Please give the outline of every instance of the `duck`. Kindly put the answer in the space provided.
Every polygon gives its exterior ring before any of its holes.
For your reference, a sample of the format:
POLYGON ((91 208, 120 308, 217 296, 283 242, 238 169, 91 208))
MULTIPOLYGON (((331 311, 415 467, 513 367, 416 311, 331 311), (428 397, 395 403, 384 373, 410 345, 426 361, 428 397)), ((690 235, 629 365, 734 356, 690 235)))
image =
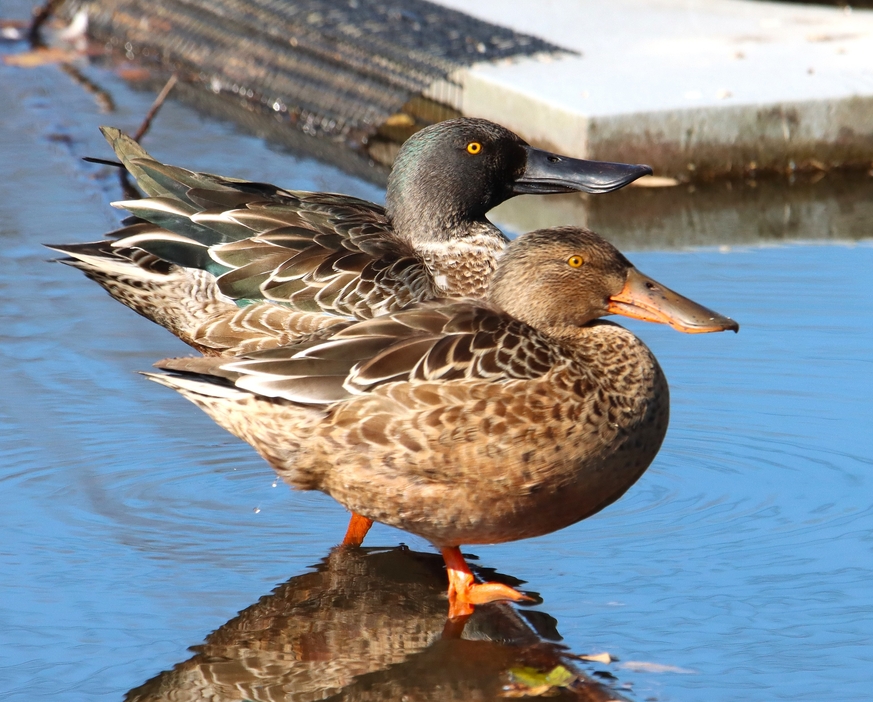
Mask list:
POLYGON ((599 512, 622 496, 652 463, 666 434, 669 418, 669 388, 663 372, 648 347, 628 329, 601 317, 615 314, 668 325, 684 333, 706 333, 740 329, 736 322, 672 291, 635 268, 611 243, 585 228, 561 227, 530 232, 510 242, 499 261, 484 300, 450 299, 422 301, 374 318, 336 325, 329 336, 241 356, 165 359, 146 377, 179 392, 233 434, 252 445, 286 483, 299 490, 322 490, 354 513, 423 537, 442 552, 448 572, 449 620, 464 620, 478 604, 499 600, 523 601, 526 596, 502 583, 476 583, 459 547, 521 540, 557 531, 599 512))
MULTIPOLYGON (((385 207, 346 195, 285 190, 273 185, 196 172, 161 163, 120 130, 106 126, 101 129, 111 148, 148 197, 112 203, 134 215, 135 221, 96 242, 48 246, 66 256, 59 261, 79 269, 121 303, 162 326, 202 354, 226 356, 283 346, 305 337, 328 335, 333 327, 351 319, 368 319, 420 300, 445 297, 482 297, 508 238, 485 217, 488 211, 514 195, 614 191, 653 171, 647 166, 575 159, 535 148, 509 130, 486 119, 460 118, 434 124, 413 135, 401 147, 389 177, 385 207)), ((361 543, 372 523, 353 513, 343 544, 361 543)))
POLYGON ((346 195, 292 191, 269 185, 191 171, 158 162, 122 131, 104 126, 102 132, 120 160, 148 197, 112 203, 134 215, 136 221, 92 243, 48 245, 67 256, 59 261, 81 270, 119 301, 162 326, 204 355, 229 355, 283 345, 347 319, 368 319, 416 301, 438 297, 482 297, 507 237, 486 218, 486 212, 515 195, 613 191, 652 171, 648 166, 580 160, 536 149, 506 128, 484 119, 460 118, 434 124, 413 135, 401 147, 388 180, 385 207, 346 195))

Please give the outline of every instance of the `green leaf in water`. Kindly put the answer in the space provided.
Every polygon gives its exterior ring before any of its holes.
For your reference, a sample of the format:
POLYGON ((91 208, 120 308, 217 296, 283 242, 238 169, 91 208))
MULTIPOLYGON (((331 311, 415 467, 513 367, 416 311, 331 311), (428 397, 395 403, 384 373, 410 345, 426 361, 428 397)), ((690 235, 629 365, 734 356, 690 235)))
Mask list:
POLYGON ((529 687, 534 688, 545 686, 554 687, 566 687, 573 683, 576 679, 576 675, 562 665, 558 665, 550 671, 544 672, 532 667, 523 666, 511 669, 508 671, 513 681, 529 687))

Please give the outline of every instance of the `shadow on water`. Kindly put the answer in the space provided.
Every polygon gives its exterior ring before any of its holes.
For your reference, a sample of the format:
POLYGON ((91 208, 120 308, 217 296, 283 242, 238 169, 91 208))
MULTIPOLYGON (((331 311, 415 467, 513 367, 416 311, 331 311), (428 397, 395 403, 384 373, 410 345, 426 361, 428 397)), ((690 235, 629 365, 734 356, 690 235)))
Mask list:
MULTIPOLYGON (((560 641, 553 619, 541 611, 524 612, 500 603, 479 606, 464 626, 446 622, 445 573, 441 556, 397 548, 334 549, 313 571, 294 577, 211 633, 203 644, 191 648, 197 654, 127 693, 125 702, 161 702, 210 699, 214 702, 288 700, 476 700, 545 695, 553 699, 599 702, 620 699, 616 691, 579 671, 560 641)), ((486 577, 518 585, 518 581, 489 571, 486 577)))

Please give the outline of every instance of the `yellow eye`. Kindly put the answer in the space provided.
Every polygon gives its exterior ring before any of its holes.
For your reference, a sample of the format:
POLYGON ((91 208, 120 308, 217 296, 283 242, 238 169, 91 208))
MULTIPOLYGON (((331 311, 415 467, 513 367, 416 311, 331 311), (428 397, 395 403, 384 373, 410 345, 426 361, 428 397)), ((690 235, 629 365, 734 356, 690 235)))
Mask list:
POLYGON ((568 265, 574 268, 578 268, 582 266, 584 262, 583 257, 578 255, 574 255, 569 257, 567 261, 568 265))
POLYGON ((469 142, 466 147, 466 151, 473 155, 479 154, 482 149, 482 145, 478 142, 469 142))

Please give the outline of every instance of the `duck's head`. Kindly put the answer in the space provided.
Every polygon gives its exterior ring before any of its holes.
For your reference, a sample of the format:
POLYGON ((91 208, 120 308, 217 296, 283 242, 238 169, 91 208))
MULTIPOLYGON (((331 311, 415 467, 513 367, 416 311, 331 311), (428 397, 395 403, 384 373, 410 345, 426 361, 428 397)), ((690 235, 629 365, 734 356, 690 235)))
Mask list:
POLYGON ((463 225, 483 220, 486 212, 515 195, 565 193, 575 191, 599 193, 618 189, 644 175, 651 174, 649 166, 590 161, 570 158, 534 148, 508 129, 484 119, 460 118, 437 123, 417 132, 403 144, 397 156, 389 179, 386 200, 388 215, 398 233, 409 238, 446 239, 463 235, 463 225))
POLYGON ((521 236, 510 244, 501 258, 489 291, 489 299, 504 311, 538 329, 557 337, 573 336, 577 329, 600 317, 615 314, 669 325, 684 333, 701 333, 740 329, 736 322, 676 293, 638 271, 613 245, 589 230, 573 227, 562 227, 535 231, 521 236))

